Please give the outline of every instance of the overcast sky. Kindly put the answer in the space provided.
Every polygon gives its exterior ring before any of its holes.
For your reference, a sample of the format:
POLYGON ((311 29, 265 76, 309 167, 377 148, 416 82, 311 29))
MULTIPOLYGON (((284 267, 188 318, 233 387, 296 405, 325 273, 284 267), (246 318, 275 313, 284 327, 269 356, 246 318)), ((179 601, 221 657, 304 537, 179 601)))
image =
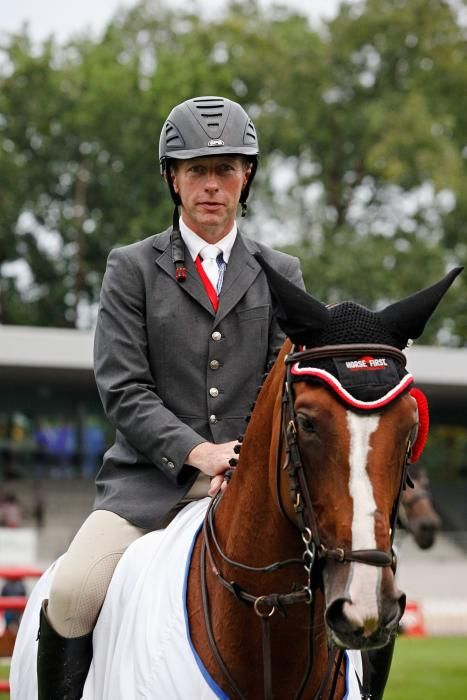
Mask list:
MULTIPOLYGON (((39 41, 53 34, 60 41, 64 41, 74 34, 89 30, 97 34, 113 16, 119 7, 130 7, 136 4, 136 0, 76 0, 72 3, 61 0, 0 0, 0 31, 13 32, 19 30, 26 21, 33 39, 39 41)), ((334 16, 340 0, 283 0, 282 4, 306 10, 312 19, 327 18, 334 16)), ((207 12, 212 13, 217 11, 225 4, 225 0, 201 0, 197 3, 190 0, 166 0, 167 4, 183 6, 188 9, 194 5, 200 4, 206 7, 207 12)), ((262 0, 262 4, 271 4, 272 0, 262 0)))

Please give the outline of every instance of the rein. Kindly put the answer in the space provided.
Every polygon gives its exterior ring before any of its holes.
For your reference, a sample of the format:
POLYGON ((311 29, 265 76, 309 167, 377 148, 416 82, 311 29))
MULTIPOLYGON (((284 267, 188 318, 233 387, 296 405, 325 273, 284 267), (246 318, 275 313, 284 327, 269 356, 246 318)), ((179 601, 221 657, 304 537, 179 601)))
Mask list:
MULTIPOLYGON (((222 496, 220 491, 208 506, 202 529, 203 537, 200 560, 202 597, 206 629, 212 654, 231 689, 240 700, 246 700, 247 696, 241 690, 223 660, 216 643, 212 627, 206 577, 206 567, 207 561, 218 582, 240 602, 251 607, 261 620, 262 640, 264 700, 273 700, 270 619, 277 610, 285 618, 287 605, 308 604, 310 629, 313 615, 312 573, 317 560, 331 559, 340 562, 357 562, 379 567, 391 566, 395 571, 396 559, 392 548, 396 521, 403 489, 405 484, 412 445, 412 438, 408 445, 401 482, 391 516, 391 548, 389 552, 375 549, 361 550, 349 550, 344 547, 327 548, 321 540, 298 443, 291 377, 291 365, 305 360, 347 356, 356 352, 365 354, 376 351, 393 358, 405 365, 406 359, 402 352, 391 346, 372 344, 361 345, 347 344, 293 352, 285 357, 286 373, 283 387, 280 422, 281 430, 278 442, 276 462, 276 498, 280 511, 289 522, 298 528, 304 548, 302 558, 279 561, 263 567, 254 567, 232 560, 222 550, 215 534, 214 515, 222 496), (253 572, 264 573, 273 572, 288 566, 300 566, 304 568, 307 583, 290 593, 274 593, 257 596, 250 594, 234 581, 225 579, 215 561, 213 546, 222 560, 234 567, 253 572), (279 486, 281 469, 288 471, 291 497, 297 522, 291 521, 281 501, 279 486), (285 463, 281 468, 281 458, 284 447, 286 456, 285 463)), ((334 647, 329 650, 327 666, 319 688, 312 700, 323 700, 325 687, 330 683, 329 700, 333 697, 343 658, 343 651, 334 647)), ((293 700, 302 698, 312 667, 312 640, 309 634, 306 668, 299 688, 293 700)))

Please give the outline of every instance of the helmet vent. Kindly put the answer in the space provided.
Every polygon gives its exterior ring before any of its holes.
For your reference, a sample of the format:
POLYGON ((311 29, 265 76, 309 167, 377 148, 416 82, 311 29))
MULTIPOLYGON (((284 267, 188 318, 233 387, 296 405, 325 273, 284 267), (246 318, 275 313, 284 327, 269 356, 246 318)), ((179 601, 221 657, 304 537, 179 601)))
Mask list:
POLYGON ((165 125, 165 132, 166 143, 173 147, 185 147, 185 142, 177 128, 171 123, 168 120, 165 125))
POLYGON ((252 122, 250 121, 249 121, 245 130, 244 143, 247 144, 251 143, 252 144, 256 144, 257 142, 257 137, 255 128, 252 122))
POLYGON ((211 138, 219 138, 225 125, 229 111, 228 104, 222 99, 216 97, 212 98, 207 97, 193 100, 193 104, 196 109, 198 121, 202 127, 211 138))

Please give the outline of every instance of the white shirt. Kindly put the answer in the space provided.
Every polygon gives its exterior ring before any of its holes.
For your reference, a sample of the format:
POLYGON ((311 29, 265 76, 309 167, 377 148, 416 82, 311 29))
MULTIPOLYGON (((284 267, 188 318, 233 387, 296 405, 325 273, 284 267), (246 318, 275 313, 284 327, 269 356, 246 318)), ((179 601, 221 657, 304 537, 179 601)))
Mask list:
MULTIPOLYGON (((184 223, 183 218, 180 218, 179 222, 180 234, 194 262, 202 249, 210 242, 205 240, 193 231, 184 223)), ((221 249, 224 260, 227 264, 237 235, 237 225, 235 221, 232 229, 220 240, 215 243, 216 246, 221 249)))

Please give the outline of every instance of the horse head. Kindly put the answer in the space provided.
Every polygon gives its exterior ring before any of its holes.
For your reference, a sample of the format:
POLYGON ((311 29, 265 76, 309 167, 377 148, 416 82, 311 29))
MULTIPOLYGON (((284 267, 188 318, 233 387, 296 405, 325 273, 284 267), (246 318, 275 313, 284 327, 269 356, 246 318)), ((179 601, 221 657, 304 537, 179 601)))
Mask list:
POLYGON ((413 485, 413 489, 407 489, 403 492, 399 514, 399 519, 401 523, 413 536, 418 546, 422 549, 427 549, 433 546, 437 533, 441 527, 441 519, 433 506, 428 475, 425 469, 417 464, 411 471, 410 475, 413 485))
POLYGON ((258 260, 265 270, 276 305, 277 321, 294 345, 285 361, 287 368, 283 418, 286 461, 278 476, 278 495, 282 511, 291 522, 297 524, 308 547, 311 568, 318 569, 324 583, 325 603, 325 620, 330 641, 336 646, 361 649, 385 645, 395 633, 405 605, 405 595, 395 586, 395 561, 392 546, 398 508, 417 437, 419 414, 416 394, 411 393, 413 378, 406 370, 403 351, 409 340, 420 336, 430 316, 462 268, 454 269, 440 282, 376 313, 351 301, 328 307, 278 274, 259 255, 258 260))

